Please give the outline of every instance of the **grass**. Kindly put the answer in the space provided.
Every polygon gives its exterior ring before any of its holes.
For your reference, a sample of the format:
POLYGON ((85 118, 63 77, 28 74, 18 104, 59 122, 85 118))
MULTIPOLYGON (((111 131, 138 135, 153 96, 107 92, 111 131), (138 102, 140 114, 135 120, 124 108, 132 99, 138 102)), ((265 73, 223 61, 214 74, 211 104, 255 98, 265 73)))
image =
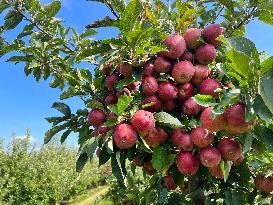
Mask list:
MULTIPOLYGON (((96 193, 101 191, 107 188, 107 186, 101 186, 99 187, 98 187, 94 189, 89 190, 86 192, 78 196, 70 203, 68 204, 71 205, 77 205, 84 201, 90 197, 93 197, 91 196, 96 194, 96 193)), ((108 203, 104 204, 101 205, 112 205, 108 203)))
MULTIPOLYGON (((113 202, 109 200, 103 200, 99 202, 98 205, 113 205, 113 202)), ((93 204, 92 203, 92 205, 93 205, 93 204)))

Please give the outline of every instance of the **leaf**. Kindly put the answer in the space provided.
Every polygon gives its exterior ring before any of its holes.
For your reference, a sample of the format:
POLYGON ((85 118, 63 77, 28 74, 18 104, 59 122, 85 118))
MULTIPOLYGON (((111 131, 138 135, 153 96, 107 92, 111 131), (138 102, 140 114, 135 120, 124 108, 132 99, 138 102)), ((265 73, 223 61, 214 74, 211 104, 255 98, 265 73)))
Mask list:
POLYGON ((95 138, 90 138, 92 139, 87 140, 82 147, 82 149, 81 153, 85 153, 87 154, 89 159, 92 160, 94 154, 98 145, 97 141, 95 140, 93 139, 95 138))
POLYGON ((104 126, 109 127, 111 127, 119 123, 119 120, 117 119, 111 119, 107 120, 104 124, 104 126))
POLYGON ((263 126, 257 126, 255 129, 255 135, 256 135, 258 140, 263 144, 264 144, 264 145, 268 152, 273 152, 273 131, 270 129, 263 126))
POLYGON ((142 6, 140 1, 138 0, 131 0, 127 5, 124 11, 121 15, 120 22, 120 27, 119 25, 121 32, 123 32, 124 33, 130 31, 134 26, 142 10, 142 6))
POLYGON ((107 152, 107 147, 104 146, 101 151, 99 159, 99 166, 103 165, 111 158, 111 154, 109 154, 108 150, 107 152))
POLYGON ((120 90, 124 88, 124 86, 126 86, 136 81, 134 79, 133 77, 128 77, 130 78, 125 78, 121 80, 116 83, 116 87, 119 91, 120 90))
POLYGON ((252 61, 257 65, 259 66, 260 64, 259 52, 258 52, 256 47, 254 43, 248 39, 244 37, 240 36, 235 36, 228 38, 226 41, 228 45, 236 51, 240 53, 243 53, 249 57, 253 59, 250 60, 252 61))
POLYGON ((83 38, 91 36, 97 34, 97 31, 96 31, 92 29, 88 29, 90 30, 85 30, 80 36, 80 38, 83 38))
POLYGON ((132 101, 134 99, 132 98, 134 97, 123 95, 119 97, 117 105, 117 111, 119 115, 123 113, 132 101))
MULTIPOLYGON (((230 50, 226 52, 226 57, 229 58, 232 63, 228 63, 229 70, 230 70, 233 72, 237 73, 242 76, 246 79, 251 78, 251 81, 254 74, 254 67, 251 63, 251 59, 246 54, 237 52, 233 49, 230 50)), ((240 80, 236 78, 238 81, 240 80)))
POLYGON ((233 191, 227 190, 225 190, 225 205, 243 205, 242 200, 242 198, 240 194, 236 191, 232 190, 233 191))
POLYGON ((117 106, 116 104, 111 104, 106 107, 113 113, 117 115, 119 115, 118 111, 117 106))
POLYGON ((4 3, 5 2, 0 2, 0 14, 5 10, 10 7, 10 4, 4 3))
POLYGON ((8 12, 4 19, 5 20, 4 25, 4 29, 8 30, 13 29, 23 20, 23 16, 21 15, 17 12, 13 10, 12 10, 8 12))
POLYGON ((224 181, 226 182, 229 176, 230 171, 231 167, 231 165, 230 167, 227 161, 223 161, 223 159, 220 164, 220 166, 224 176, 224 181))
POLYGON ((259 15, 257 15, 259 20, 267 24, 272 25, 273 25, 273 21, 272 12, 270 12, 267 10, 261 10, 255 13, 259 15))
POLYGON ((209 95, 204 95, 198 94, 194 96, 193 99, 196 103, 202 106, 207 107, 214 106, 218 104, 218 102, 217 104, 213 96, 209 95))
POLYGON ((55 1, 51 2, 51 3, 44 6, 44 13, 47 18, 50 18, 55 16, 59 11, 61 7, 61 2, 59 1, 55 1))
POLYGON ((152 153, 152 151, 149 147, 145 141, 146 140, 144 140, 140 137, 138 137, 138 142, 141 147, 145 152, 152 153))
POLYGON ((264 103, 270 111, 272 114, 273 112, 273 77, 273 70, 269 70, 262 76, 259 82, 259 88, 258 86, 260 96, 261 96, 264 102, 264 103))
POLYGON ((241 93, 240 89, 235 89, 235 88, 233 89, 228 91, 224 90, 224 92, 220 97, 220 102, 213 108, 212 117, 215 118, 217 117, 217 115, 223 114, 227 106, 228 106, 237 102, 239 98, 241 93))
POLYGON ((53 123, 57 123, 57 124, 65 120, 67 118, 63 117, 47 117, 49 118, 44 118, 48 121, 46 122, 53 123))
POLYGON ((265 121, 267 126, 269 126, 273 120, 273 115, 267 107, 264 102, 260 95, 257 95, 254 101, 254 103, 253 107, 255 112, 261 119, 265 121))
POLYGON ((158 194, 158 203, 161 204, 166 201, 168 194, 168 190, 165 188, 163 188, 163 190, 162 188, 158 194))
POLYGON ((226 52, 226 56, 230 59, 232 63, 228 63, 229 67, 230 67, 231 71, 238 73, 243 76, 244 76, 246 80, 251 81, 252 81, 255 76, 255 70, 259 68, 260 62, 259 54, 255 46, 255 44, 248 39, 244 37, 240 36, 235 36, 228 38, 226 41, 227 45, 231 48, 230 50, 226 52))
POLYGON ((118 21, 108 16, 104 17, 106 18, 96 20, 95 22, 90 24, 86 26, 86 29, 98 28, 105 27, 109 27, 113 26, 117 27, 118 25, 118 21))
POLYGON ((157 122, 166 126, 173 128, 179 128, 183 127, 182 123, 176 118, 165 112, 161 112, 157 113, 154 113, 154 115, 156 122, 157 122))
POLYGON ((86 106, 89 108, 96 109, 97 108, 103 110, 104 110, 104 105, 100 102, 98 100, 92 99, 90 100, 88 100, 86 106))
POLYGON ((8 62, 17 62, 15 63, 24 62, 30 62, 32 56, 13 56, 9 58, 5 61, 8 62))
POLYGON ((166 169, 168 165, 168 154, 166 150, 163 146, 159 146, 155 148, 153 152, 152 160, 152 164, 154 168, 158 171, 162 171, 166 169))
POLYGON ((56 126, 52 128, 45 133, 44 142, 44 144, 47 144, 52 138, 54 136, 59 132, 67 128, 70 124, 70 122, 68 122, 61 125, 57 126, 56 126))
POLYGON ((77 172, 81 172, 83 169, 88 160, 88 157, 86 153, 82 153, 84 154, 81 154, 78 158, 76 162, 76 170, 77 172))
POLYGON ((62 113, 67 117, 70 118, 71 116, 71 111, 69 106, 64 103, 59 102, 55 102, 54 104, 53 102, 52 108, 56 109, 62 113))
POLYGON ((127 154, 126 150, 122 150, 120 153, 120 163, 122 172, 124 176, 127 176, 126 163, 127 154))
POLYGON ((70 98, 77 95, 78 93, 74 86, 70 86, 69 88, 68 86, 68 89, 62 92, 60 96, 60 100, 62 100, 70 98))
POLYGON ((31 24, 25 26, 23 30, 20 34, 18 34, 17 38, 19 39, 31 34, 34 32, 33 29, 35 25, 31 23, 31 24))
POLYGON ((273 69, 273 56, 272 56, 268 58, 261 63, 261 69, 263 73, 267 72, 269 69, 273 69))
POLYGON ((247 153, 250 149, 252 145, 253 141, 254 134, 251 132, 246 134, 246 138, 244 139, 243 148, 243 153, 247 153))
POLYGON ((67 138, 72 131, 72 130, 69 129, 63 133, 61 137, 61 143, 64 143, 67 138))
POLYGON ((112 155, 111 158, 111 162, 112 172, 113 174, 116 178, 118 182, 119 183, 123 185, 124 185, 124 179, 122 174, 121 169, 119 165, 115 155, 112 155))

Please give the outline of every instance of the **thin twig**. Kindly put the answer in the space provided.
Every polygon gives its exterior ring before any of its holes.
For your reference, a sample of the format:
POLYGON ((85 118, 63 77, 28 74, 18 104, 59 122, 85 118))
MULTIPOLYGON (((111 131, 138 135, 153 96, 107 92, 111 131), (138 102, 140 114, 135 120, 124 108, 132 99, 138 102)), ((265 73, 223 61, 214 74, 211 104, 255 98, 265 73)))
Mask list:
MULTIPOLYGON (((55 38, 54 35, 51 34, 44 30, 38 23, 38 22, 31 18, 31 19, 26 16, 22 11, 17 8, 16 7, 16 11, 27 21, 32 22, 30 23, 34 24, 35 27, 44 34, 50 37, 51 38, 55 38)), ((73 50, 68 46, 64 43, 63 46, 71 52, 73 52, 73 50)))
POLYGON ((238 29, 248 21, 249 21, 250 18, 252 18, 252 14, 255 12, 257 7, 255 5, 250 12, 241 20, 243 21, 240 21, 237 25, 233 27, 231 32, 228 36, 228 37, 230 36, 238 29))
POLYGON ((105 2, 105 3, 107 7, 108 7, 111 12, 117 19, 118 21, 120 19, 119 15, 117 13, 111 5, 110 2, 109 4, 107 0, 105 2))

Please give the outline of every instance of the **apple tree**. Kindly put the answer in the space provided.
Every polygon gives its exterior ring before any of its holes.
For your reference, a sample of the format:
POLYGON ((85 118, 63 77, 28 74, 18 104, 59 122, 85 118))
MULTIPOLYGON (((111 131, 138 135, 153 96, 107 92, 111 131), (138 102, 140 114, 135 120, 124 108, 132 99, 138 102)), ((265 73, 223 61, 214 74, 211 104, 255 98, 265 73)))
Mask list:
POLYGON ((126 178, 129 171, 135 173, 136 166, 142 169, 147 181, 145 191, 140 194, 138 204, 272 204, 273 178, 273 91, 273 57, 257 50, 254 43, 245 37, 246 25, 253 20, 261 21, 267 24, 273 25, 273 0, 180 0, 172 1, 148 0, 90 0, 86 3, 101 3, 109 8, 109 15, 86 26, 86 30, 80 34, 73 28, 64 26, 62 19, 55 17, 62 6, 59 0, 44 5, 37 0, 1 0, 0 11, 5 18, 1 27, 0 50, 1 56, 7 55, 7 62, 24 63, 26 76, 33 75, 38 81, 50 79, 50 87, 61 89, 60 100, 77 97, 83 101, 85 106, 72 113, 69 106, 62 102, 55 102, 52 107, 61 112, 61 116, 46 118, 53 126, 45 135, 45 144, 57 133, 62 133, 61 141, 64 142, 71 133, 78 133, 79 150, 76 165, 77 171, 81 171, 87 161, 92 159, 96 151, 101 166, 110 160, 113 174, 121 187, 126 187, 128 182, 126 178), (92 38, 100 27, 114 27, 119 29, 119 35, 115 38, 99 40, 92 38), (6 38, 11 30, 17 35, 14 39, 6 38))

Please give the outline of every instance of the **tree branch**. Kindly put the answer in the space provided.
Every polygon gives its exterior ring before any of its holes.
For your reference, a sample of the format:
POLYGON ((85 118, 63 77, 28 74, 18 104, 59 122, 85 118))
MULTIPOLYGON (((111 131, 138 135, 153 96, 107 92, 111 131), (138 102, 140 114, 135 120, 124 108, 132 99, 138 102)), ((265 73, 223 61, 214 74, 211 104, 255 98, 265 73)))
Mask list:
POLYGON ((120 18, 120 16, 118 14, 107 0, 105 2, 105 3, 107 7, 108 7, 111 12, 117 19, 118 21, 120 18))
MULTIPOLYGON (((35 27, 44 34, 51 38, 55 38, 54 35, 53 35, 49 33, 41 27, 38 23, 38 22, 31 18, 28 18, 18 7, 16 8, 15 8, 18 13, 27 21, 32 23, 32 25, 33 23, 35 27)), ((63 42, 63 44, 64 48, 68 49, 71 52, 73 52, 73 50, 63 42)))
POLYGON ((250 17, 251 19, 254 12, 255 12, 257 7, 255 5, 248 14, 235 26, 233 27, 231 32, 229 32, 231 33, 226 36, 229 37, 238 29, 243 25, 247 23, 246 22, 250 20, 250 17))

